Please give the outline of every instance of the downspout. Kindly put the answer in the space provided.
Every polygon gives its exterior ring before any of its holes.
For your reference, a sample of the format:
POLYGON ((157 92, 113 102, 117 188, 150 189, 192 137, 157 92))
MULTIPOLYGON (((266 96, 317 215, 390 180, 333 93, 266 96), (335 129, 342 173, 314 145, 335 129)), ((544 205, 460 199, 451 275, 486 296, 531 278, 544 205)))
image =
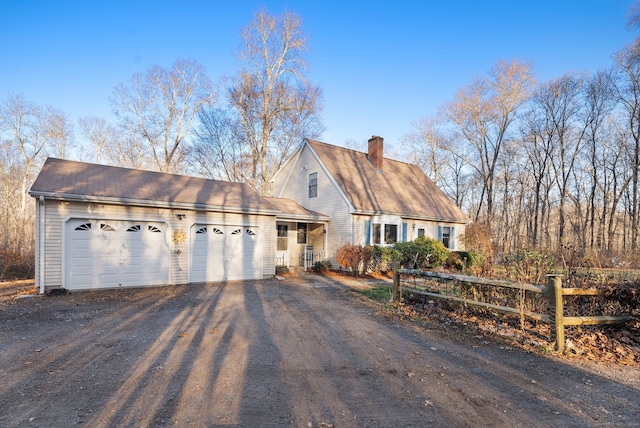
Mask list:
POLYGON ((38 232, 37 236, 38 242, 38 277, 39 293, 44 295, 45 289, 45 282, 44 280, 45 276, 44 271, 45 273, 45 203, 44 196, 39 196, 38 219, 38 232))

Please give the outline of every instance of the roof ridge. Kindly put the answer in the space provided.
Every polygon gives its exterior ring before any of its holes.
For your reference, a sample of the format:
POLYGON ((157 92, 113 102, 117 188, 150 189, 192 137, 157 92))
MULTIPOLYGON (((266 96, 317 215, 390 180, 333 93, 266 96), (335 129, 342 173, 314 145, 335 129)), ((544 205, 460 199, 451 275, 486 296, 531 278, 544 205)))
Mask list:
MULTIPOLYGON (((368 156, 368 153, 355 149, 341 146, 312 139, 307 138, 307 140, 316 144, 321 144, 327 146, 334 147, 343 150, 354 152, 368 156)), ((411 166, 421 168, 415 164, 410 162, 397 159, 384 156, 383 155, 383 159, 394 162, 402 163, 411 166)))

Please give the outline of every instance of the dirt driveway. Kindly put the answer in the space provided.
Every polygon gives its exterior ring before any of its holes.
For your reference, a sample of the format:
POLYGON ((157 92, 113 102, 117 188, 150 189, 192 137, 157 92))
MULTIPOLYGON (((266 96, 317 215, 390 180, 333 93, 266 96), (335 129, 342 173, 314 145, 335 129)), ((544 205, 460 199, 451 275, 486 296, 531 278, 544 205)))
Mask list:
POLYGON ((280 281, 272 280, 199 286, 93 292, 24 299, 0 305, 0 427, 134 426, 332 427, 518 426, 529 427, 640 426, 640 375, 636 369, 615 371, 613 377, 547 357, 526 353, 480 337, 451 338, 423 326, 389 320, 346 290, 347 286, 330 278, 312 275, 280 281))

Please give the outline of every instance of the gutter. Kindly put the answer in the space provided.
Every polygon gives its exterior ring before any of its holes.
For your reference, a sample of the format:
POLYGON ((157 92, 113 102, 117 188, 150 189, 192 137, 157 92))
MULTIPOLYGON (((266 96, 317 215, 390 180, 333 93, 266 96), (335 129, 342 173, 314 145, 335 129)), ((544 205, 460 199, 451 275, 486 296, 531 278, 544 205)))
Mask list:
POLYGON ((307 216, 303 215, 289 214, 284 215, 276 215, 276 220, 279 221, 301 221, 299 220, 310 222, 308 221, 323 222, 329 222, 331 219, 327 217, 307 216))
POLYGON ((451 223, 468 224, 472 222, 468 219, 460 219, 437 217, 430 216, 408 215, 405 213, 395 213, 375 211, 360 210, 356 210, 351 214, 360 215, 367 215, 371 216, 380 215, 387 215, 398 216, 404 219, 409 219, 430 221, 437 222, 447 222, 451 223))

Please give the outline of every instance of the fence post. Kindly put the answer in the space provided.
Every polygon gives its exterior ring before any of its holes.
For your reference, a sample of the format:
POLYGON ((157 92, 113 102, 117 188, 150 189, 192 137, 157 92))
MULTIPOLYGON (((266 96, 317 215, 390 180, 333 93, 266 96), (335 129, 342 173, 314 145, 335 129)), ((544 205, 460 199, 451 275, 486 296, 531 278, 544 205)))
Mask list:
POLYGON ((399 267, 397 262, 393 262, 392 264, 393 280, 393 302, 397 304, 400 300, 400 282, 399 267))
POLYGON ((555 350, 561 353, 564 349, 565 342, 564 327, 563 302, 562 287, 562 275, 558 274, 551 274, 546 276, 548 277, 547 284, 549 296, 549 310, 551 341, 555 341, 555 350))

